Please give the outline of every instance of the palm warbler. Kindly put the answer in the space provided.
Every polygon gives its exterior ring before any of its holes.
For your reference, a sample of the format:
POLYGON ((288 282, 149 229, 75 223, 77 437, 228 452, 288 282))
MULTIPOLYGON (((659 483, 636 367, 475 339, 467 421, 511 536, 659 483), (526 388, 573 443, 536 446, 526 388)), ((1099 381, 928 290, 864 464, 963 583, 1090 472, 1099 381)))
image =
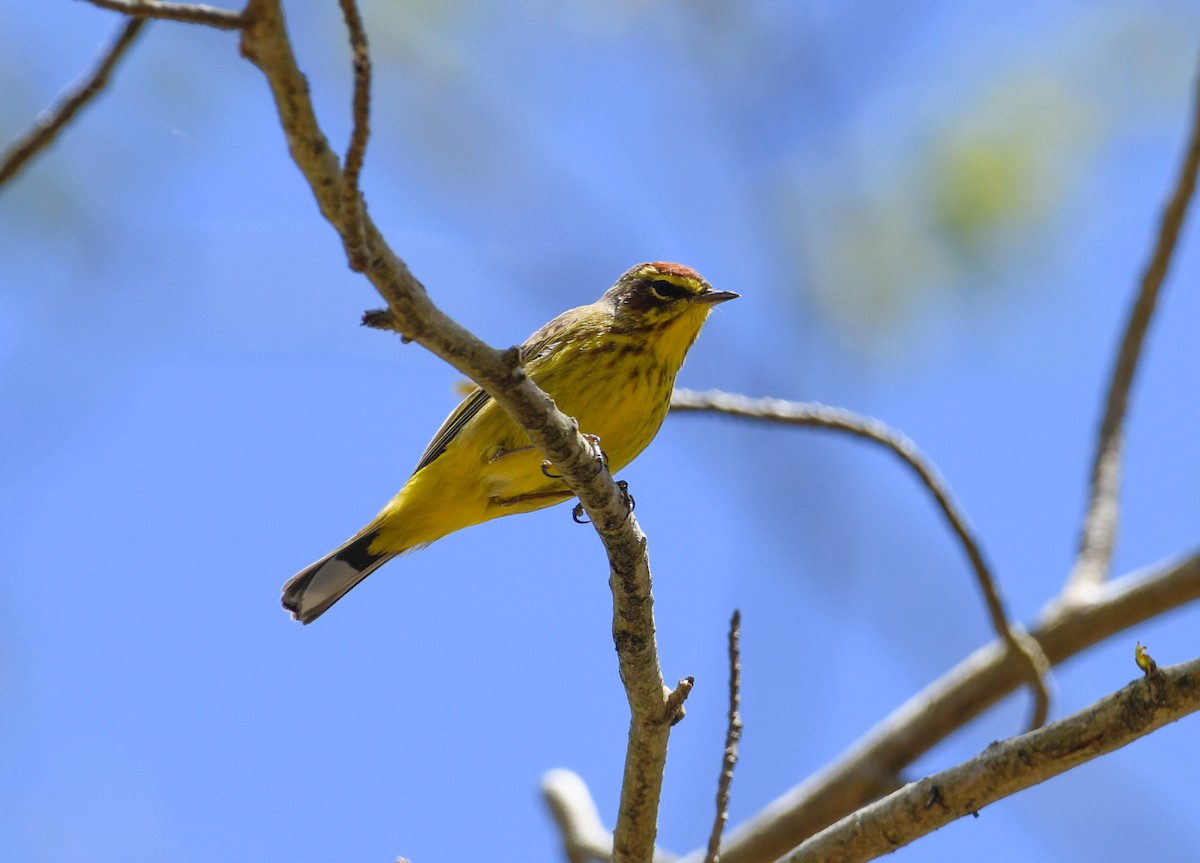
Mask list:
MULTIPOLYGON (((696 271, 678 264, 655 262, 630 268, 596 303, 566 311, 537 331, 522 345, 521 354, 528 376, 553 398, 561 411, 576 418, 582 432, 598 437, 613 473, 628 465, 655 437, 668 410, 676 374, 714 305, 739 296, 735 293, 715 291, 696 271)), ((452 412, 435 435, 406 484, 362 530, 344 544, 294 576, 283 588, 282 605, 306 625, 317 618, 364 578, 394 556, 424 546, 459 529, 505 515, 529 512, 567 500, 573 496, 561 479, 542 467, 543 457, 520 428, 482 389, 476 389, 452 412)))

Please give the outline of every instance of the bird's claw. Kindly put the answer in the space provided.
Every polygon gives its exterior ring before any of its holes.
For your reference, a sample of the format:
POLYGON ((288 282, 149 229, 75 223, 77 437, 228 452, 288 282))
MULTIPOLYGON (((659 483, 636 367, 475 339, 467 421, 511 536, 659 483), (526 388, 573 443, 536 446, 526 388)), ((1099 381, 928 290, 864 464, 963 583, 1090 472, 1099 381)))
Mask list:
POLYGON ((636 505, 636 501, 628 489, 628 482, 623 480, 617 480, 616 484, 623 498, 629 513, 633 513, 636 505))
MULTIPOLYGON (((588 448, 591 457, 608 469, 609 465, 608 458, 601 447, 599 436, 585 433, 582 436, 588 448)), ((553 464, 548 460, 542 460, 540 467, 542 474, 548 478, 555 479, 560 479, 563 475, 555 473, 553 464)))
POLYGON ((601 446, 601 442, 598 435, 586 433, 582 435, 589 448, 589 453, 593 458, 604 466, 606 470, 610 468, 608 458, 601 446))
MULTIPOLYGON (((633 513, 636 503, 634 497, 629 493, 627 481, 621 480, 615 482, 626 506, 629 514, 633 513)), ((590 519, 586 517, 585 511, 582 503, 577 503, 572 512, 572 518, 578 524, 590 524, 590 519)))

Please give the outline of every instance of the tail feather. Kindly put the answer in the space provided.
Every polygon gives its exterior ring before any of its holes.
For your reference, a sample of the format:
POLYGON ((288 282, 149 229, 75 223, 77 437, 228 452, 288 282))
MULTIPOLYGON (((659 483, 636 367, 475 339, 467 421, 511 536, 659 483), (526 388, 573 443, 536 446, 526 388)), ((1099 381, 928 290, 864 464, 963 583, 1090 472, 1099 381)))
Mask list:
POLYGON ((369 547, 378 534, 373 530, 368 530, 350 540, 326 556, 300 571, 283 586, 282 605, 292 614, 293 618, 307 624, 316 619, 360 582, 395 555, 391 553, 372 554, 369 547))

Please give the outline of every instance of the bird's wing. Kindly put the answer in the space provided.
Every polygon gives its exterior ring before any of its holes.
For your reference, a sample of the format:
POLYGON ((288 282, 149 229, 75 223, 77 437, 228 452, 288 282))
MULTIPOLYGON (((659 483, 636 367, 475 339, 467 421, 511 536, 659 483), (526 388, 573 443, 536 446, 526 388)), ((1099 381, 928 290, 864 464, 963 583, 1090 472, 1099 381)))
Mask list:
POLYGON ((580 311, 576 309, 557 317, 544 325, 534 333, 520 346, 520 358, 527 372, 535 372, 545 359, 562 343, 564 335, 568 327, 568 315, 580 311))
MULTIPOLYGON (((477 415, 492 399, 482 388, 477 388, 456 408, 439 429, 425 451, 414 471, 416 473, 437 459, 471 419, 477 415)), ((534 371, 561 341, 566 326, 565 321, 569 313, 564 313, 542 327, 528 338, 521 347, 521 361, 526 367, 527 372, 534 371)))
POLYGON ((492 398, 481 388, 477 388, 452 412, 439 429, 425 451, 414 471, 415 474, 438 458, 463 428, 492 398))

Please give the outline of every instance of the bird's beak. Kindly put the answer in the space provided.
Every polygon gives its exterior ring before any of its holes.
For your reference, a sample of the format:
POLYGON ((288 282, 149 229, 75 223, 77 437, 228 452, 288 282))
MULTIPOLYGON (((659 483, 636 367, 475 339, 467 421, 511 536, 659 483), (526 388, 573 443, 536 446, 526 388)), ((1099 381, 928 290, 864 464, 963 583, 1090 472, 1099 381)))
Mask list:
POLYGON ((694 302, 712 305, 718 304, 733 299, 740 297, 740 294, 727 291, 709 291, 694 297, 694 302))

